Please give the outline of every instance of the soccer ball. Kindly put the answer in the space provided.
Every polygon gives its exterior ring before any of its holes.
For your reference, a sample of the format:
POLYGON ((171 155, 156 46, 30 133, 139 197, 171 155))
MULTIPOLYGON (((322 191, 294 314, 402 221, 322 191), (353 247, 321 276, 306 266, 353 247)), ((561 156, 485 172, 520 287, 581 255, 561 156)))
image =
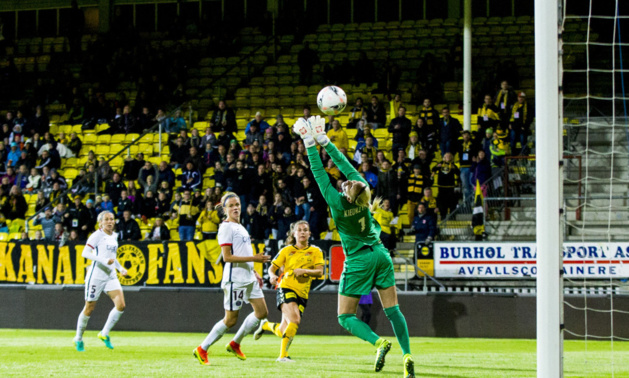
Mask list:
POLYGON ((317 104, 319 108, 324 114, 329 115, 337 115, 341 113, 346 106, 347 102, 347 97, 344 91, 340 87, 334 86, 326 86, 318 93, 317 100, 317 104))

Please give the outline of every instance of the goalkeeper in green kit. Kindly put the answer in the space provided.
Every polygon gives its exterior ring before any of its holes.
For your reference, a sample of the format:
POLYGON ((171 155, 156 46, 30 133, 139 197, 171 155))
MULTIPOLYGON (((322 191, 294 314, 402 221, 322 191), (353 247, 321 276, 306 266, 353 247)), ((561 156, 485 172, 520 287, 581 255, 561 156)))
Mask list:
POLYGON ((346 258, 339 288, 338 319, 340 325, 352 334, 378 347, 375 365, 375 372, 382 370, 385 362, 385 357, 391 347, 391 342, 380 337, 371 330, 369 326, 355 316, 360 296, 370 293, 374 286, 377 288, 385 313, 390 322, 404 354, 404 378, 414 377, 414 365, 410 350, 409 334, 405 318, 399 309, 395 284, 393 264, 388 252, 379 239, 381 228, 371 214, 380 206, 381 198, 376 198, 371 202, 371 193, 367 183, 330 141, 325 132, 325 120, 317 115, 308 119, 299 118, 293 127, 294 132, 301 136, 308 153, 312 172, 328 204, 339 233, 346 258), (314 142, 319 143, 327 152, 335 164, 348 180, 343 183, 341 194, 331 184, 314 142))

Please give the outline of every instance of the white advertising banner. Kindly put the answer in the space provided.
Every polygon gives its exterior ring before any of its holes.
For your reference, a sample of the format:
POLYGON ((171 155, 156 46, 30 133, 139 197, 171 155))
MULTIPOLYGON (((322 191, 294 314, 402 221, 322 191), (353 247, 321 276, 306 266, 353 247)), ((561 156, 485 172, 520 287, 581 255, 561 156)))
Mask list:
MULTIPOLYGON (((434 246, 434 267, 435 277, 450 278, 531 278, 536 276, 537 272, 536 262, 537 252, 535 243, 483 242, 457 242, 450 243, 436 242, 434 246)), ((629 242, 599 242, 583 243, 566 242, 563 249, 563 269, 565 277, 576 278, 629 278, 629 242)))

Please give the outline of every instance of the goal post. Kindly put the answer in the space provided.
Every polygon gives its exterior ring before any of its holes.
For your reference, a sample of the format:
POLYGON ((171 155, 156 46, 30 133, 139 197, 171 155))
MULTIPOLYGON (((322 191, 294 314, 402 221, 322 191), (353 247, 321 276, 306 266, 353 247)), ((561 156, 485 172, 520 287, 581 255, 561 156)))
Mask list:
POLYGON ((534 6, 535 24, 535 101, 536 123, 535 133, 536 153, 536 194, 537 276, 536 287, 537 301, 536 305, 537 357, 537 377, 545 377, 554 378, 563 376, 563 322, 562 253, 563 242, 561 222, 563 169, 562 168, 562 131, 560 49, 560 37, 562 10, 562 0, 535 0, 534 6))

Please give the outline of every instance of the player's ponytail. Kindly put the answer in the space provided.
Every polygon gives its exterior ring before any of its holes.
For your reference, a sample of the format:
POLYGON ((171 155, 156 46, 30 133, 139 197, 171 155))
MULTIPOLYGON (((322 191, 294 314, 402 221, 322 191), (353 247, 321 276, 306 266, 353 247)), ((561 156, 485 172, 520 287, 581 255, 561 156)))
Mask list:
POLYGON ((369 188, 365 186, 365 189, 361 191, 357 197, 355 198, 354 202, 357 206, 364 207, 369 207, 370 212, 373 214, 380 208, 383 200, 381 197, 375 197, 370 204, 371 196, 371 192, 369 188))

